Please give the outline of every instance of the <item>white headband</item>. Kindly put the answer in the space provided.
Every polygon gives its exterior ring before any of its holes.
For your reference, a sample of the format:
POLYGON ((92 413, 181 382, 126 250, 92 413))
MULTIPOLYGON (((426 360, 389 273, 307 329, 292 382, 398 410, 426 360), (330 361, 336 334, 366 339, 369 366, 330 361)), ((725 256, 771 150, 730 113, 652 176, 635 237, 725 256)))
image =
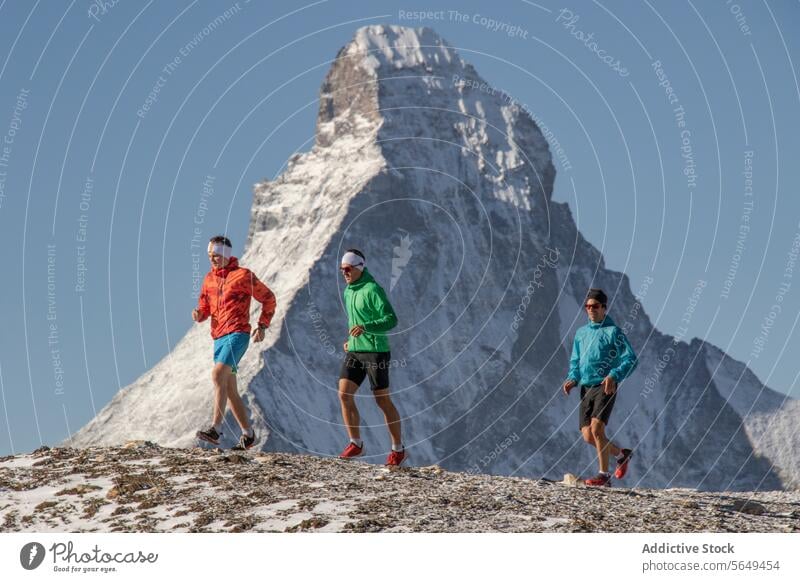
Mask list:
POLYGON ((208 252, 215 254, 220 255, 227 259, 231 257, 232 248, 222 244, 218 243, 209 243, 208 248, 208 252))
POLYGON ((341 264, 346 264, 358 268, 362 271, 365 266, 365 259, 356 254, 352 252, 348 252, 344 254, 341 260, 341 264))

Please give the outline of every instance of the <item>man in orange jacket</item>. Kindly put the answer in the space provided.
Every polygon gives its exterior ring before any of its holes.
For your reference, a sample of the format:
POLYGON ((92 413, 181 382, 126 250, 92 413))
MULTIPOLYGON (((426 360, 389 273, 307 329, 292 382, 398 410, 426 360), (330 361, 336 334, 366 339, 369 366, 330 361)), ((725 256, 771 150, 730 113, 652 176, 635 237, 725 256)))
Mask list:
POLYGON ((255 444, 255 435, 248 419, 248 412, 238 392, 236 378, 237 367, 249 344, 251 333, 249 314, 251 296, 263 304, 257 328, 252 331, 253 342, 261 342, 275 312, 276 300, 272 291, 249 270, 238 265, 238 258, 231 256, 232 248, 230 240, 223 236, 215 236, 209 241, 208 254, 212 269, 205 276, 198 302, 198 307, 192 311, 193 320, 199 323, 211 316, 211 334, 214 339, 214 366, 212 370, 212 378, 216 388, 211 428, 197 432, 197 437, 202 440, 217 445, 222 435, 222 423, 227 402, 229 402, 233 413, 243 433, 234 450, 247 450, 255 444))

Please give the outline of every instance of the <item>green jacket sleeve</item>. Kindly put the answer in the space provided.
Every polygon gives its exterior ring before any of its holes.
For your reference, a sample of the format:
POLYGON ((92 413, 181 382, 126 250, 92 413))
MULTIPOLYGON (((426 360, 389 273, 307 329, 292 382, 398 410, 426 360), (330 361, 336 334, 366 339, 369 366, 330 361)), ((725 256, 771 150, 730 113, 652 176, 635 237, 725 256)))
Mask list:
POLYGON ((362 325, 367 333, 384 333, 390 330, 396 326, 398 321, 395 313, 384 291, 379 285, 375 285, 369 295, 369 301, 371 308, 371 314, 374 318, 362 325))
POLYGON ((610 371, 609 375, 617 382, 621 382, 629 376, 634 370, 638 364, 638 360, 626 336, 621 330, 617 330, 615 340, 615 344, 618 353, 617 366, 610 371))
POLYGON ((580 370, 579 366, 580 360, 580 352, 577 334, 573 342, 572 354, 570 360, 569 370, 567 378, 568 380, 572 380, 578 384, 580 381, 580 370))

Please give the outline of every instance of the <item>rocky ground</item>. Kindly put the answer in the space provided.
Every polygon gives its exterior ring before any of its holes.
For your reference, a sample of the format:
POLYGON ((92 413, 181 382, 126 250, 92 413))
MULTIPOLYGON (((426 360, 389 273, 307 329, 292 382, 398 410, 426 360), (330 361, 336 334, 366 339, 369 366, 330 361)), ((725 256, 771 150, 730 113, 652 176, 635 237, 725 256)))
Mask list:
POLYGON ((301 531, 348 532, 800 532, 800 492, 717 493, 678 489, 658 490, 585 487, 547 481, 447 472, 436 466, 394 470, 358 462, 301 455, 256 452, 243 454, 203 449, 169 449, 138 440, 121 447, 40 449, 30 454, 0 458, 0 531, 225 532, 297 532, 301 531))

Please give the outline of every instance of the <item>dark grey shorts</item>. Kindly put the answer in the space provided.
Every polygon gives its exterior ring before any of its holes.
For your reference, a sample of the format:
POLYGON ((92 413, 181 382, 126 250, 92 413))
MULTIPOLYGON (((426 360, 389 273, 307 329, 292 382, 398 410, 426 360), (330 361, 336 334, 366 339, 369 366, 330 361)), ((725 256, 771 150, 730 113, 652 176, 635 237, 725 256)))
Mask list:
POLYGON ((579 415, 580 419, 580 428, 591 425, 591 418, 597 418, 607 425, 611 413, 613 408, 616 396, 616 391, 613 395, 609 396, 604 393, 602 384, 593 386, 581 386, 581 399, 579 415))

